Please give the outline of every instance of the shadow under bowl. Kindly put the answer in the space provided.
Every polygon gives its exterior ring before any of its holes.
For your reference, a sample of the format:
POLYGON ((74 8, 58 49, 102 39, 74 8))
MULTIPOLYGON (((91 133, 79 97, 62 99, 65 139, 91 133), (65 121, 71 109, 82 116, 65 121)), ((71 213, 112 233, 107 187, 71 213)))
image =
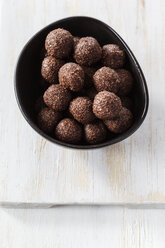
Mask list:
POLYGON ((142 71, 135 57, 127 45, 119 35, 108 25, 94 18, 81 16, 74 16, 57 21, 45 27, 30 39, 23 49, 18 59, 15 74, 15 93, 19 107, 24 117, 35 131, 48 140, 52 142, 69 148, 84 149, 100 148, 106 146, 112 145, 125 139, 134 133, 141 125, 147 113, 149 100, 148 92, 146 82, 142 71), (125 50, 127 57, 127 62, 126 66, 132 73, 135 81, 133 93, 134 103, 134 123, 128 130, 121 134, 110 136, 108 140, 100 144, 95 145, 77 144, 69 144, 58 140, 46 134, 37 126, 34 108, 34 103, 39 95, 39 81, 41 66, 41 50, 43 49, 46 36, 51 31, 57 28, 63 28, 71 32, 75 36, 94 36, 102 46, 109 43, 114 43, 120 45, 125 50))

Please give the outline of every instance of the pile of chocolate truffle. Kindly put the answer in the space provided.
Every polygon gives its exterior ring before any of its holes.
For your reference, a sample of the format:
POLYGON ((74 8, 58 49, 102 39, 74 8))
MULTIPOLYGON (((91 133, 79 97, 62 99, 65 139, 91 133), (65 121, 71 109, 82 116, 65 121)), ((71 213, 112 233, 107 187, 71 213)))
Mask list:
POLYGON ((117 134, 125 131, 131 126, 133 121, 132 108, 132 100, 129 96, 133 85, 133 78, 130 72, 124 68, 126 60, 125 51, 116 44, 107 44, 102 47, 94 37, 74 37, 69 31, 59 28, 50 32, 47 36, 45 42, 45 49, 44 56, 42 60, 41 71, 42 79, 40 86, 44 91, 42 95, 35 103, 35 109, 37 113, 37 122, 40 129, 59 140, 67 143, 76 144, 96 144, 104 142, 113 133, 117 134))

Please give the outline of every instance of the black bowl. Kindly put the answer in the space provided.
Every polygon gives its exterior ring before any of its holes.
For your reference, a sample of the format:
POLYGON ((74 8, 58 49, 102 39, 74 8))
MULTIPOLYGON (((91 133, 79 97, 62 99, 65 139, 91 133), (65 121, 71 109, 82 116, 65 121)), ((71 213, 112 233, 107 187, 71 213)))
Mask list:
POLYGON ((131 51, 127 45, 117 33, 110 27, 106 24, 96 19, 88 17, 74 16, 76 17, 71 17, 60 20, 53 23, 44 28, 31 38, 29 42, 25 45, 19 57, 16 68, 15 77, 15 92, 18 104, 21 111, 23 115, 30 125, 36 131, 42 136, 48 140, 56 144, 71 148, 84 149, 100 148, 106 146, 114 144, 121 141, 125 139, 136 131, 142 123, 147 113, 149 100, 147 87, 145 79, 142 71, 136 59, 131 51), (34 103, 39 93, 39 86, 38 82, 40 73, 41 63, 41 51, 44 46, 45 38, 50 31, 59 27, 70 31, 72 35, 79 36, 92 36, 96 38, 99 42, 102 45, 110 43, 114 43, 118 44, 126 51, 127 57, 127 63, 126 67, 131 71, 135 80, 134 93, 134 122, 130 129, 123 133, 109 137, 109 140, 103 143, 95 145, 88 145, 84 144, 77 145, 69 144, 60 141, 44 133, 36 124, 35 116, 34 111, 34 103))

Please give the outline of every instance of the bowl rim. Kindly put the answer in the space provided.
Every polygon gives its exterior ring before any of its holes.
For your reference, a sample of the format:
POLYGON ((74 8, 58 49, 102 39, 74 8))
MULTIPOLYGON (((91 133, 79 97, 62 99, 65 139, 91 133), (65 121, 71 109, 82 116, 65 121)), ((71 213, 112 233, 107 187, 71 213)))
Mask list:
POLYGON ((142 70, 138 62, 133 53, 126 43, 120 36, 112 27, 105 23, 95 18, 87 16, 72 16, 64 18, 63 18, 52 23, 39 30, 36 34, 32 36, 24 46, 21 51, 17 59, 14 75, 14 90, 17 103, 21 112, 25 119, 34 130, 40 135, 47 140, 53 143, 67 148, 80 149, 85 150, 102 148, 108 146, 115 144, 124 140, 130 136, 140 127, 144 120, 146 116, 148 111, 149 101, 149 95, 146 81, 142 70), (111 140, 107 140, 107 141, 99 144, 91 145, 82 145, 66 143, 58 140, 48 135, 41 130, 34 122, 30 120, 24 108, 21 103, 21 99, 19 91, 17 89, 17 81, 19 64, 22 56, 24 52, 32 40, 36 38, 41 32, 56 24, 60 24, 63 21, 68 21, 72 19, 84 19, 91 20, 105 26, 107 28, 114 34, 126 49, 134 64, 139 73, 141 82, 142 83, 145 101, 142 114, 138 121, 137 120, 136 126, 132 127, 125 132, 116 137, 111 140))

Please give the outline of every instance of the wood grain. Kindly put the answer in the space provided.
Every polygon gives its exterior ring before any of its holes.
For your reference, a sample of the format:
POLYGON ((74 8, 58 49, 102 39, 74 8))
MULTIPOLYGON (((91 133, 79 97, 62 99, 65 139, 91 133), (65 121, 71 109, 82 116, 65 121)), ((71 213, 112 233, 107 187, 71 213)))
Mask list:
POLYGON ((165 109, 164 105, 165 93, 165 61, 164 57, 165 51, 164 41, 165 33, 165 4, 163 0, 156 1, 152 0, 110 0, 96 1, 78 0, 52 1, 37 0, 31 1, 11 0, 5 1, 1 0, 0 5, 1 14, 0 41, 1 54, 0 67, 0 155, 0 202, 33 202, 44 203, 48 202, 59 203, 128 203, 146 202, 165 203, 165 109), (17 106, 13 89, 14 71, 17 58, 23 46, 33 34, 46 25, 61 18, 72 15, 81 15, 92 16, 102 20, 114 28, 128 44, 134 53, 141 65, 147 80, 150 96, 150 104, 148 116, 139 130, 130 138, 117 145, 94 151, 77 151, 64 149, 48 142, 35 133, 23 118, 17 106))

